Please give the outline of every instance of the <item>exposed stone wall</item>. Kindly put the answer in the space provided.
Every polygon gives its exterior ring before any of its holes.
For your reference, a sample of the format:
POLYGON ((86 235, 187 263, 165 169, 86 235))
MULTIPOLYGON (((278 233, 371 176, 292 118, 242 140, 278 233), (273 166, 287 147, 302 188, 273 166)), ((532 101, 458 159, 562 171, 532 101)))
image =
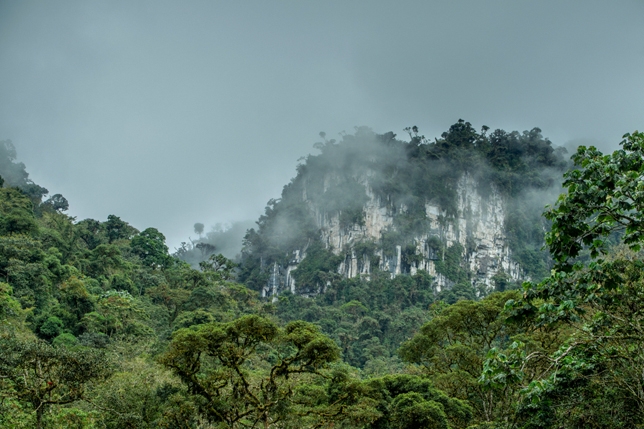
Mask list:
MULTIPOLYGON (((417 245, 416 253, 422 256, 421 261, 408 268, 411 275, 418 270, 425 270, 436 279, 438 288, 450 287, 449 281, 436 271, 436 261, 442 256, 429 244, 437 237, 447 248, 458 242, 464 248, 463 261, 472 273, 472 281, 479 286, 492 287, 492 278, 501 268, 513 280, 524 278, 520 266, 512 260, 505 233, 505 203, 500 193, 493 188, 488 196, 483 196, 479 193, 475 180, 466 174, 457 183, 457 216, 450 218, 436 205, 427 204, 425 208, 431 227, 414 239, 417 245)), ((382 231, 393 225, 394 217, 392 211, 382 204, 370 188, 365 186, 369 199, 365 205, 364 225, 352 225, 341 229, 338 215, 330 215, 320 210, 313 209, 317 223, 320 228, 322 242, 336 254, 340 254, 345 248, 353 249, 355 244, 361 241, 379 241, 382 231)), ((271 278, 263 295, 273 295, 277 289, 288 288, 295 293, 295 282, 291 273, 306 255, 306 248, 294 251, 292 261, 285 267, 273 267, 271 278)), ((338 268, 339 273, 349 278, 364 275, 368 276, 371 271, 371 263, 367 255, 359 255, 352 249, 338 268)), ((379 258, 379 269, 389 271, 393 277, 402 273, 401 255, 402 244, 397 245, 393 256, 388 256, 380 249, 376 254, 379 258)), ((404 211, 404 206, 397 209, 404 211)))

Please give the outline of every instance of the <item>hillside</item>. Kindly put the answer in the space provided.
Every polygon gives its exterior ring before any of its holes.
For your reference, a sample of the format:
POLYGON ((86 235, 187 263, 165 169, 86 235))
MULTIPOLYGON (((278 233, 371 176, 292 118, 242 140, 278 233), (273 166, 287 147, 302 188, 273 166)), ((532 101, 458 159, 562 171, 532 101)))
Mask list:
POLYGON ((642 324, 644 258, 641 251, 644 204, 644 133, 625 134, 622 149, 609 155, 581 146, 573 157, 574 167, 563 174, 565 192, 543 218, 531 208, 557 188, 552 172, 565 167, 560 154, 536 129, 526 133, 477 132, 461 121, 432 144, 411 130, 410 143, 361 129, 341 142, 324 141, 321 154, 307 158, 279 200, 271 201, 256 230, 248 231, 241 268, 222 255, 212 254, 195 268, 168 253, 163 233, 152 227, 139 231, 114 214, 102 221, 69 217, 67 200, 58 193, 45 200, 47 190, 32 182, 9 141, 0 142, 0 294, 0 428, 170 428, 174 429, 255 428, 463 429, 559 427, 640 427, 644 422, 641 392, 644 363, 642 324), (537 276, 544 265, 552 269, 544 281, 525 281, 519 293, 511 277, 537 276), (547 253, 538 250, 545 227, 547 253), (282 281, 270 290, 267 281, 282 281))

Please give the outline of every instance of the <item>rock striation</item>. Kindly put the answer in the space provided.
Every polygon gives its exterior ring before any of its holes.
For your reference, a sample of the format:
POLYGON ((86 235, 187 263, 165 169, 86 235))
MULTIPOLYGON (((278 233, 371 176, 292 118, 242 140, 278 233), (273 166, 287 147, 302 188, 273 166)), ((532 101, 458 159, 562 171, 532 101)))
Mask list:
MULTIPOLYGON (((474 178, 466 172, 458 181, 455 189, 457 206, 456 215, 449 215, 436 204, 428 203, 424 205, 428 228, 416 234, 411 241, 414 248, 412 261, 404 257, 404 251, 410 252, 409 243, 397 243, 387 251, 377 244, 382 242, 384 232, 393 228, 396 215, 408 210, 404 205, 395 208, 389 207, 375 194, 366 181, 364 183, 368 199, 363 208, 364 222, 341 226, 339 213, 329 213, 322 208, 309 204, 320 233, 320 238, 324 246, 335 254, 344 256, 337 269, 337 273, 346 277, 369 276, 376 265, 381 270, 390 272, 392 277, 403 274, 414 274, 419 270, 424 270, 435 278, 437 291, 451 286, 454 282, 438 269, 438 264, 445 256, 445 250, 457 245, 460 250, 462 267, 469 271, 469 281, 480 290, 493 290, 493 277, 502 271, 511 281, 526 278, 519 264, 513 260, 505 232, 506 202, 501 194, 493 185, 484 196, 480 191, 474 178), (361 252, 359 244, 367 242, 376 244, 371 253, 361 252)), ((269 267, 270 273, 268 282, 262 292, 263 296, 277 295, 280 291, 287 288, 296 294, 297 288, 293 272, 307 255, 307 246, 300 249, 294 249, 289 262, 283 266, 276 263, 269 267)), ((323 292, 325 285, 320 285, 318 292, 323 292)))

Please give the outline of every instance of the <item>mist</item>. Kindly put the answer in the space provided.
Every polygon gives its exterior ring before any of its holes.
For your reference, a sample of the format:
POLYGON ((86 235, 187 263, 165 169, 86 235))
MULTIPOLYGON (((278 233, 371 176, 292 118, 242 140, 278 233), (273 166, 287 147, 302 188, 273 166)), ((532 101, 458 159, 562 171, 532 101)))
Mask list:
POLYGON ((175 248, 173 254, 177 257, 189 263, 194 267, 198 267, 199 262, 206 260, 210 255, 217 254, 221 254, 234 261, 239 261, 242 248, 243 239, 248 229, 255 227, 255 221, 249 220, 244 221, 240 221, 229 224, 219 224, 212 226, 210 231, 202 235, 195 232, 198 236, 194 238, 188 236, 188 240, 180 243, 179 247, 175 248))
POLYGON ((0 140, 12 140, 33 181, 70 201, 69 213, 79 219, 103 219, 114 213, 140 230, 153 226, 164 232, 171 250, 190 240, 196 220, 210 227, 256 218, 296 173, 297 158, 312 152, 320 130, 327 130, 329 139, 360 125, 401 134, 404 128, 416 123, 431 141, 459 118, 508 130, 525 130, 537 126, 558 146, 591 140, 604 150, 614 150, 624 133, 642 127, 644 100, 641 72, 644 67, 644 4, 640 1, 535 2, 531 4, 509 1, 447 3, 438 1, 289 3, 285 2, 178 2, 137 1, 0 2, 0 140))

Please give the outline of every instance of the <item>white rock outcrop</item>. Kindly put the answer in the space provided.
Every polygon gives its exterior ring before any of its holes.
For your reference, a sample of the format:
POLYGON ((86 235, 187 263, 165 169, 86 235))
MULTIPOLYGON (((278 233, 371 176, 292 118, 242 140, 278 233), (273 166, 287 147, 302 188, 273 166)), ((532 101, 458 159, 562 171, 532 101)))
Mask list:
MULTIPOLYGON (((524 278, 521 268, 512 258, 505 232, 505 200, 493 186, 488 196, 484 196, 478 191, 476 181, 466 173, 458 182, 456 190, 457 206, 457 215, 450 217, 436 205, 429 203, 424 208, 431 227, 414 238, 417 258, 410 264, 403 266, 402 255, 402 243, 395 246, 395 252, 388 255, 381 249, 375 251, 375 255, 357 254, 354 247, 358 243, 368 241, 378 243, 384 231, 393 226, 394 220, 393 211, 380 201, 367 184, 366 187, 368 199, 364 207, 364 223, 341 228, 339 214, 330 215, 312 206, 324 245, 338 255, 344 252, 345 258, 338 268, 338 273, 347 277, 368 276, 372 269, 372 260, 378 261, 379 268, 390 272, 392 277, 404 273, 414 274, 419 270, 425 270, 436 279, 438 289, 451 286, 451 282, 436 270, 436 262, 443 257, 438 247, 447 248, 459 243, 464 250, 462 256, 463 265, 470 270, 472 283, 479 288, 491 289, 493 276, 502 270, 514 281, 524 278), (438 241, 443 246, 435 246, 438 241)), ((285 287, 296 293, 295 281, 291 273, 306 256, 306 249, 296 249, 287 267, 272 266, 270 279, 262 295, 273 295, 285 287)), ((406 211, 403 205, 397 208, 400 213, 406 211)), ((322 292, 326 285, 321 285, 318 292, 322 292)))

